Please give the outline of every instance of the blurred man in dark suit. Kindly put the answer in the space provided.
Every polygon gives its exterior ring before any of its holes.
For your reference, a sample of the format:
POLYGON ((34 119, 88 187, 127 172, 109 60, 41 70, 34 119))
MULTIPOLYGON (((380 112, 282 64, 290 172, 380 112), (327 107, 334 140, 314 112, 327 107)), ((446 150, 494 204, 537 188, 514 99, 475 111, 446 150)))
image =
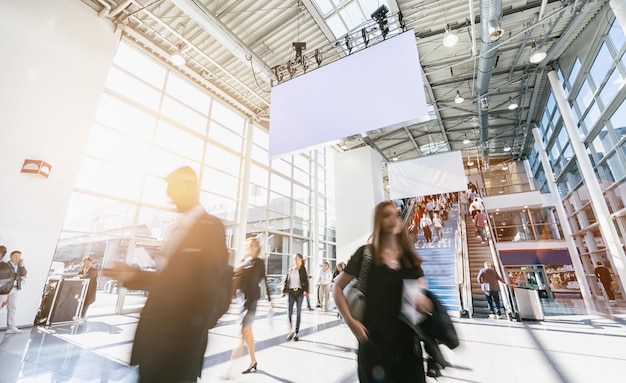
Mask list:
POLYGON ((174 171, 165 178, 168 183, 167 193, 182 216, 164 247, 166 263, 162 270, 155 272, 143 271, 121 262, 116 263, 112 269, 103 269, 103 274, 121 281, 126 288, 148 290, 149 295, 141 314, 135 336, 130 364, 139 366, 139 383, 169 383, 196 382, 202 371, 204 354, 207 344, 211 309, 217 299, 216 295, 217 265, 228 262, 228 252, 225 242, 225 229, 220 220, 206 212, 199 203, 199 184, 195 171, 189 167, 183 167, 174 171))

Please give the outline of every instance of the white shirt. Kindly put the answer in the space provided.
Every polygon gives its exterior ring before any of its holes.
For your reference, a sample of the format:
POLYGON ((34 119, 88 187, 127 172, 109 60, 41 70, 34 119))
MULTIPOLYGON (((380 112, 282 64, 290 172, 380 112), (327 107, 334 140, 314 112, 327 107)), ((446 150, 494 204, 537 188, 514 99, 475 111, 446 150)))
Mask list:
POLYGON ((330 284, 332 280, 332 273, 329 267, 328 269, 324 271, 323 268, 320 272, 320 274, 318 278, 318 284, 325 285, 330 284))
POLYGON ((302 284, 300 280, 299 270, 292 267, 289 271, 289 287, 290 289, 297 288, 302 288, 302 284))

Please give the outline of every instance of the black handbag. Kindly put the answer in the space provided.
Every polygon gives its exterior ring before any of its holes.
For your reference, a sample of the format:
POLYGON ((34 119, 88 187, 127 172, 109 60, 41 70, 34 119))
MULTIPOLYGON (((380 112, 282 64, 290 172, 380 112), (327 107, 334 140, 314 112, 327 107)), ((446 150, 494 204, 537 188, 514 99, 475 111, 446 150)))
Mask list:
POLYGON ((364 255, 358 280, 349 288, 345 294, 351 316, 358 321, 362 322, 364 318, 366 305, 365 298, 366 287, 367 281, 367 277, 372 257, 370 247, 368 244, 364 250, 364 255))

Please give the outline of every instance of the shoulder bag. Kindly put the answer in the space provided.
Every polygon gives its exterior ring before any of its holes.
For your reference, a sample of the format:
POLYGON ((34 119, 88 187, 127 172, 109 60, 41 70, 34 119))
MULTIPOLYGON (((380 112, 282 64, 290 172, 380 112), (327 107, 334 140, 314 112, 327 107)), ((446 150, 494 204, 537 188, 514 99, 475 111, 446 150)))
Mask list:
POLYGON ((346 293, 346 298, 351 316, 358 321, 362 322, 364 318, 366 305, 365 301, 365 297, 367 281, 367 277, 372 258, 370 246, 366 245, 358 280, 346 293))

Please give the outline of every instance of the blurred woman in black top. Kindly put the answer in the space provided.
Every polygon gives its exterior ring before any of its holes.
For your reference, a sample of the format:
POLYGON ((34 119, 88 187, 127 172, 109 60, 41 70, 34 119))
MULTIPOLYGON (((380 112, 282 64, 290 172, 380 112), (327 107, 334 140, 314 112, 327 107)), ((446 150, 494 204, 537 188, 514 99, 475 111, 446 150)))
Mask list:
POLYGON ((235 273, 241 273, 241 282, 240 289, 244 296, 244 314, 242 322, 242 336, 240 344, 233 351, 231 357, 231 361, 242 356, 244 344, 247 347, 250 358, 250 363, 247 369, 241 372, 243 375, 257 370, 257 363, 255 355, 255 343, 252 328, 252 324, 255 318, 257 303, 260 298, 260 282, 264 281, 266 289, 268 301, 270 302, 270 310, 272 307, 270 293, 267 283, 264 261, 258 257, 261 249, 259 243, 256 238, 249 238, 246 242, 245 249, 246 255, 242 264, 237 267, 235 273))
MULTIPOLYGON (((370 244, 360 247, 351 258, 343 272, 335 280, 334 299, 346 323, 359 342, 358 359, 358 375, 361 383, 396 382, 426 382, 420 344, 415 342, 415 334, 412 328, 399 318, 403 291, 403 279, 417 279, 421 287, 425 286, 421 261, 414 252, 392 201, 385 201, 376 206, 374 216, 374 228, 370 244), (359 322, 350 315, 343 290, 352 279, 359 277, 365 251, 365 246, 369 246, 372 259, 368 273, 366 289, 366 308, 363 322, 359 322)), ((414 299, 414 307, 420 312, 429 313, 433 303, 422 293, 414 299)))

